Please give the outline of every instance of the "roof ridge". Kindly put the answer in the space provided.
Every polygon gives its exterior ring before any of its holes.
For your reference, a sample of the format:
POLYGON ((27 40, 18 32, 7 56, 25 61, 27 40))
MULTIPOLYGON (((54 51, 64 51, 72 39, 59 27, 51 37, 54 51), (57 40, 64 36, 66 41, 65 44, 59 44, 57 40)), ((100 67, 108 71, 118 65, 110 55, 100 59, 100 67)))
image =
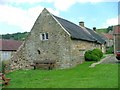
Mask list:
MULTIPOLYGON (((56 18, 57 16, 56 16, 51 13, 50 12, 51 15, 55 20, 65 31, 65 33, 66 31, 69 36, 70 34, 61 24, 56 18)), ((60 17, 58 17, 58 18, 59 18, 60 17)))
POLYGON ((71 23, 79 27, 80 26, 68 20, 61 17, 59 17, 55 15, 51 14, 55 17, 56 19, 56 17, 66 21, 71 23))

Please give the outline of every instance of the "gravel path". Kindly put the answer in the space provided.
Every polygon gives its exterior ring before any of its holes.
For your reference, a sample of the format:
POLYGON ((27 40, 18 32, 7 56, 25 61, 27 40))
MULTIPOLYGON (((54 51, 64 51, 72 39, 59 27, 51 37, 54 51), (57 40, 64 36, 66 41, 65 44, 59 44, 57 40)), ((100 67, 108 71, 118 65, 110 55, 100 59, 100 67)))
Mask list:
POLYGON ((115 56, 116 55, 111 54, 109 55, 108 55, 103 59, 98 62, 91 64, 90 68, 91 67, 94 67, 98 64, 105 64, 106 62, 106 64, 110 63, 117 64, 115 63, 120 63, 120 61, 117 60, 115 56))

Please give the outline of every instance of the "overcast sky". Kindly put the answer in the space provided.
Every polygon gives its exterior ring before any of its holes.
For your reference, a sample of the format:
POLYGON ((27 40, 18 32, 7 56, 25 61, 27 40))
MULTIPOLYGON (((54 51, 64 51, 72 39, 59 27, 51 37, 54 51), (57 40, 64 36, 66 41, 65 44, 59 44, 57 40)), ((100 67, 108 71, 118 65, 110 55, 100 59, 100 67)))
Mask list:
POLYGON ((21 32, 30 31, 36 19, 43 9, 43 8, 47 8, 49 12, 50 12, 53 14, 68 20, 78 25, 79 21, 83 21, 85 22, 85 26, 92 29, 92 27, 101 28, 105 28, 112 25, 117 25, 118 23, 118 15, 119 17, 118 10, 118 0, 0 0, 0 34, 14 33, 21 32), (103 2, 106 1, 108 2, 103 2))

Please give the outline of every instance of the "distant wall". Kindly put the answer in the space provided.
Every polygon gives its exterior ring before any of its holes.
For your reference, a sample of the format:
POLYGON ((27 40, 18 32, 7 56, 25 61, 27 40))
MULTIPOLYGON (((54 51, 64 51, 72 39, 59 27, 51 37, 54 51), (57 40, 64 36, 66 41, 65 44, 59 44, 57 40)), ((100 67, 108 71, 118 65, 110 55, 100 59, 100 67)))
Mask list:
POLYGON ((99 44, 97 44, 92 42, 77 40, 72 40, 71 48, 72 56, 71 57, 72 61, 76 61, 75 60, 77 61, 74 63, 78 64, 76 63, 80 63, 84 62, 84 55, 87 50, 91 50, 97 48, 101 49, 101 45, 99 44))
POLYGON ((1 61, 5 60, 9 60, 11 57, 15 52, 16 51, 0 51, 0 59, 1 61))

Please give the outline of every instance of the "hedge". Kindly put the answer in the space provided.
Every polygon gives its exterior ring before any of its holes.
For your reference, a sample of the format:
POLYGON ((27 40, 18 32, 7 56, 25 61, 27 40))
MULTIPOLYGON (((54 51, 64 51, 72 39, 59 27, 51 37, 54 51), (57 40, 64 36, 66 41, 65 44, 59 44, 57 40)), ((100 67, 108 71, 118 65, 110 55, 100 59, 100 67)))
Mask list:
POLYGON ((84 56, 86 61, 98 61, 102 58, 103 54, 101 50, 99 49, 92 49, 94 50, 90 50, 86 51, 84 56))

